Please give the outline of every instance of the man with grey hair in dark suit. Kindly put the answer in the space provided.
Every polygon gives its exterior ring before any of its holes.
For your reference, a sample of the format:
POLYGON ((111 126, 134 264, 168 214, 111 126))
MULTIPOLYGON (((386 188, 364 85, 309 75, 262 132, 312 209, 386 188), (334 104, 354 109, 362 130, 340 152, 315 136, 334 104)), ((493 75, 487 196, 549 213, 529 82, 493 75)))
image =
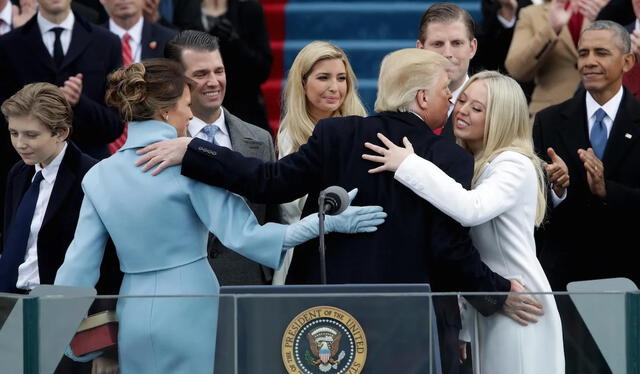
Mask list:
MULTIPOLYGON (((193 117, 188 126, 189 135, 203 139, 239 152, 245 156, 255 157, 265 161, 275 161, 275 153, 271 135, 265 130, 241 120, 222 107, 226 86, 225 69, 219 49, 218 41, 215 37, 203 32, 188 30, 180 33, 168 42, 165 48, 165 57, 181 63, 185 69, 185 74, 197 84, 191 95, 193 117)), ((208 246, 209 260, 221 285, 242 285, 271 284, 273 270, 243 257, 223 246, 217 238, 210 234, 208 246)), ((261 224, 268 221, 279 221, 278 205, 254 204, 247 202, 261 224)))

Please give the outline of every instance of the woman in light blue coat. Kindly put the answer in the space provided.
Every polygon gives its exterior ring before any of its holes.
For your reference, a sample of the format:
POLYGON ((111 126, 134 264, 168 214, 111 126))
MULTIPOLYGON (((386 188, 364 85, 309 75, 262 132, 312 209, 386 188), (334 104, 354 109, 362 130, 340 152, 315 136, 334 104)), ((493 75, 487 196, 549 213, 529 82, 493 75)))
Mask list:
MULTIPOLYGON (((219 284, 207 260, 206 245, 208 231, 212 232, 228 247, 262 264, 275 268, 280 266, 286 249, 317 236, 317 217, 309 216, 298 224, 287 226, 269 223, 261 227, 242 199, 224 190, 202 184, 181 176, 179 167, 170 168, 158 176, 143 173, 134 164, 138 157, 135 152, 146 145, 185 134, 191 116, 189 82, 179 64, 167 60, 157 59, 131 65, 110 75, 106 102, 119 108, 124 119, 129 121, 128 137, 124 146, 113 156, 100 162, 87 173, 82 183, 85 194, 75 235, 55 280, 57 285, 94 286, 98 278, 105 245, 110 236, 114 242, 124 275, 120 295, 212 295, 218 293, 219 284)), ((118 343, 120 369, 123 374, 134 373, 213 373, 218 300, 214 297, 152 298, 121 298, 118 303, 119 332, 118 343)), ((385 216, 380 207, 351 207, 343 215, 327 218, 327 231, 352 232, 372 232, 385 216)), ((83 361, 92 357, 73 357, 83 361)))

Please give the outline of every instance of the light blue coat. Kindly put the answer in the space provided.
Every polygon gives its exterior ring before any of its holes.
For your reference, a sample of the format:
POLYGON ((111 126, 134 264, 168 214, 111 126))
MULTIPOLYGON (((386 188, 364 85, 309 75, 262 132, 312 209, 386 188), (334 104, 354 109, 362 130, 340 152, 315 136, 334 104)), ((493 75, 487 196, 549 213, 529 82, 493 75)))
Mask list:
MULTIPOLYGON (((130 122, 127 142, 117 153, 94 166, 86 175, 82 183, 85 194, 75 235, 55 280, 57 285, 94 286, 98 279, 105 246, 109 236, 114 240, 124 277, 120 295, 185 295, 218 294, 219 285, 206 259, 207 231, 214 233, 224 245, 255 261, 279 269, 283 258, 283 243, 286 227, 278 224, 259 225, 253 214, 241 198, 225 190, 196 182, 180 175, 180 167, 170 167, 156 177, 142 171, 133 164, 139 157, 134 151, 149 144, 176 137, 176 131, 172 126, 158 121, 130 122)), ((118 304, 120 369, 122 373, 213 373, 218 299, 210 298, 167 298, 121 299, 118 304)))

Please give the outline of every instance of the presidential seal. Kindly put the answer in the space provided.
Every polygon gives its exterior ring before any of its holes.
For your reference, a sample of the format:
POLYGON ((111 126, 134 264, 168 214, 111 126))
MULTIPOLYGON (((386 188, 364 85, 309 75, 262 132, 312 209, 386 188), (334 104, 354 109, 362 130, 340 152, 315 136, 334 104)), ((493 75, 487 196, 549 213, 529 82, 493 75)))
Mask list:
POLYGON ((282 356, 285 367, 289 374, 359 374, 363 369, 367 353, 367 344, 365 334, 357 320, 351 315, 343 310, 328 306, 317 306, 306 310, 297 315, 289 324, 282 339, 282 356))

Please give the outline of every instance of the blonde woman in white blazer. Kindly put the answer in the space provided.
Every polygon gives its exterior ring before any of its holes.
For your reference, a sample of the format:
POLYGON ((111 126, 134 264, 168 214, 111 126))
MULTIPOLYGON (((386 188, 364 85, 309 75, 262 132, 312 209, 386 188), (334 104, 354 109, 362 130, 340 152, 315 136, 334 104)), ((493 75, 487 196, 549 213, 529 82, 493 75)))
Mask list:
MULTIPOLYGON (((454 112, 454 132, 460 144, 475 156, 475 166, 472 190, 467 190, 432 163, 415 155, 410 142, 405 138, 403 147, 396 146, 381 134, 377 135, 387 148, 368 143, 364 145, 379 155, 363 155, 364 159, 383 163, 369 172, 395 171, 395 179, 464 226, 470 226, 471 237, 483 260, 492 270, 505 277, 519 280, 531 292, 551 292, 551 287, 535 254, 534 227, 542 222, 545 210, 545 186, 541 161, 534 153, 531 128, 525 97, 515 81, 496 72, 482 72, 470 78, 456 102, 454 112)), ((517 322, 502 314, 484 317, 468 306, 461 338, 468 338, 470 333, 476 333, 477 347, 473 347, 475 373, 510 374, 565 373, 561 321, 552 295, 535 295, 543 305, 545 314, 535 324, 523 319, 517 322), (470 328, 469 320, 478 322, 475 329, 470 328)))

